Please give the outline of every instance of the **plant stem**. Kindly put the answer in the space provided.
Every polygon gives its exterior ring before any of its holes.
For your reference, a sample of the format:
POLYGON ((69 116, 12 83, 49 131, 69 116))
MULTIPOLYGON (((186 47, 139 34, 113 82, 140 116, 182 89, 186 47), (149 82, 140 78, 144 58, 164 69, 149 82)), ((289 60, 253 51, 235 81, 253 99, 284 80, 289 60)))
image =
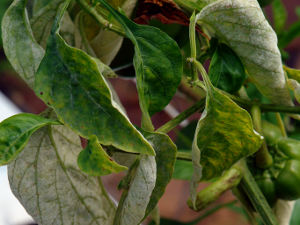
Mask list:
MULTIPOLYGON (((256 165, 260 168, 267 168, 271 166, 273 162, 272 156, 270 154, 268 150, 267 145, 265 140, 263 140, 263 143, 261 147, 256 153, 255 155, 256 159, 256 165)), ((255 105, 254 105, 251 110, 251 114, 253 119, 253 122, 255 130, 261 134, 263 133, 262 129, 261 120, 261 112, 259 107, 255 105)))
POLYGON ((246 193, 252 204, 261 218, 265 225, 278 225, 277 219, 276 218, 273 212, 255 181, 253 177, 246 164, 245 160, 242 160, 241 163, 243 167, 243 173, 244 175, 240 183, 243 190, 246 193))
POLYGON ((178 116, 169 121, 155 131, 165 133, 167 133, 170 131, 183 121, 196 112, 200 110, 203 110, 205 105, 205 99, 203 99, 192 106, 178 115, 178 116))
POLYGON ((281 117, 280 113, 276 113, 276 119, 278 124, 281 131, 281 133, 283 137, 287 137, 287 135, 284 124, 281 117))
POLYGON ((125 36, 125 34, 124 30, 120 27, 116 25, 111 23, 107 20, 101 16, 95 8, 95 7, 89 5, 86 0, 77 0, 78 4, 91 16, 97 21, 99 25, 117 33, 122 36, 125 36))
POLYGON ((178 151, 176 157, 177 159, 182 160, 188 161, 192 161, 192 157, 191 153, 186 152, 182 152, 178 151))
MULTIPOLYGON (((189 33, 190 43, 191 55, 191 59, 193 59, 195 60, 197 56, 196 44, 195 25, 196 27, 197 18, 195 14, 195 12, 193 12, 192 16, 190 18, 189 33)), ((199 79, 197 69, 194 63, 192 62, 191 61, 192 71, 192 81, 195 82, 199 79)))

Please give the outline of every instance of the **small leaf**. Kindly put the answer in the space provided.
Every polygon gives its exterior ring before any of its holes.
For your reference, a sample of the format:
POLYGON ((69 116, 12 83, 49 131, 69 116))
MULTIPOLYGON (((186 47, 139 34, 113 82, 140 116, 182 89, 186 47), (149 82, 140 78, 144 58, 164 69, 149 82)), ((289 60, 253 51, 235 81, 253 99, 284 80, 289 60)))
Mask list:
POLYGON ((288 79, 288 84, 289 88, 293 91, 295 97, 298 103, 300 103, 300 85, 297 81, 292 79, 288 79))
POLYGON ((129 190, 124 190, 117 211, 115 218, 114 225, 138 225, 144 217, 152 192, 155 187, 157 170, 156 169, 155 156, 141 155, 140 160, 138 164, 134 164, 135 168, 130 170, 131 174, 130 173, 131 180, 129 190))
POLYGON ((22 113, 11 117, 5 120, 0 123, 0 166, 5 165, 11 162, 23 149, 29 140, 32 134, 37 130, 44 126, 51 124, 61 124, 57 121, 48 119, 32 114, 22 113))
MULTIPOLYGON (((144 137, 135 128, 124 114, 119 110, 117 105, 112 98, 112 94, 100 72, 96 61, 84 52, 78 49, 68 46, 59 34, 59 24, 60 18, 58 17, 54 25, 52 33, 49 38, 45 56, 43 59, 36 75, 35 92, 46 103, 53 107, 60 118, 73 129, 77 131, 82 136, 88 138, 92 135, 96 135, 100 143, 106 145, 112 145, 119 149, 129 152, 134 152, 155 155, 154 150, 144 137)), ((60 12, 60 16, 62 16, 66 6, 60 12)))
POLYGON ((300 83, 300 71, 299 69, 295 69, 287 67, 288 66, 283 66, 284 71, 287 73, 288 77, 294 80, 295 80, 300 83))
POLYGON ((3 18, 2 23, 2 31, 3 45, 5 53, 8 59, 13 67, 16 71, 27 83, 31 87, 33 87, 35 73, 44 55, 44 51, 42 47, 36 42, 32 33, 28 19, 26 8, 25 8, 27 0, 15 0, 7 10, 3 18))
POLYGON ((113 173, 118 173, 122 171, 127 170, 127 167, 122 166, 118 164, 111 159, 109 157, 98 142, 98 140, 96 136, 92 136, 89 140, 87 147, 81 152, 80 153, 78 157, 78 165, 81 170, 86 173, 92 176, 102 176, 107 175, 113 173))
POLYGON ((108 9, 114 18, 121 24, 125 31, 126 35, 133 43, 135 47, 134 66, 136 71, 137 83, 137 87, 139 95, 141 109, 146 120, 150 120, 148 113, 151 115, 163 109, 169 102, 175 93, 180 82, 183 68, 182 63, 182 58, 178 44, 165 33, 154 27, 140 25, 136 24, 123 15, 114 10, 105 0, 96 0, 108 9))
POLYGON ((284 29, 287 19, 287 10, 286 10, 284 5, 282 1, 283 0, 273 0, 272 4, 273 18, 275 30, 278 34, 279 33, 284 29))
POLYGON ((225 91, 230 93, 234 93, 238 91, 241 87, 246 77, 246 75, 244 67, 238 56, 227 46, 224 44, 220 44, 217 48, 213 56, 210 64, 209 73, 210 78, 213 85, 225 91))
POLYGON ((38 224, 47 225, 61 224, 68 225, 83 225, 87 224, 100 225, 111 225, 115 212, 115 207, 109 198, 102 185, 100 178, 96 177, 91 177, 81 172, 77 165, 77 158, 82 148, 79 137, 67 127, 63 126, 57 126, 42 128, 33 134, 28 144, 21 153, 16 160, 9 164, 8 169, 9 180, 12 191, 28 212, 38 224))
POLYGON ((288 90, 282 67, 281 55, 277 46, 277 38, 276 34, 266 20, 257 0, 220 0, 205 7, 199 14, 200 23, 205 27, 211 35, 216 37, 222 42, 226 44, 236 53, 243 63, 249 75, 261 93, 274 103, 286 105, 293 105, 288 90))

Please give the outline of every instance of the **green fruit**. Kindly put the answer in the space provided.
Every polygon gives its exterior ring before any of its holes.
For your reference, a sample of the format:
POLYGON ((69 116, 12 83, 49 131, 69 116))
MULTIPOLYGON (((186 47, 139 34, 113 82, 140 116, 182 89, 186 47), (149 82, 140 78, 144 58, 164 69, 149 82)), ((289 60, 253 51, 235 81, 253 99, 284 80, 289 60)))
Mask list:
POLYGON ((256 178, 256 182, 260 189, 264 195, 270 206, 273 207, 275 204, 277 200, 276 192, 275 187, 275 185, 273 179, 268 175, 264 175, 260 177, 258 177, 256 178))

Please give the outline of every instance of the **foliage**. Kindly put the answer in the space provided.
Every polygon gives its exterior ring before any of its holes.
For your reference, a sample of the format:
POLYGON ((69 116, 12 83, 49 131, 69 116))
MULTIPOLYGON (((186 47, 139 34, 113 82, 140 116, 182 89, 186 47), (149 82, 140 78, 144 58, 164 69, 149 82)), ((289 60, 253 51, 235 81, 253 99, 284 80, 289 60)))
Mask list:
MULTIPOLYGON (((234 206, 235 202, 219 205, 192 222, 185 223, 161 218, 161 224, 195 224, 224 206, 244 213, 251 222, 259 220, 266 224, 273 225, 282 220, 277 200, 297 200, 300 196, 298 187, 300 183, 299 142, 291 137, 299 134, 297 127, 287 135, 285 127, 297 126, 299 122, 295 121, 288 126, 282 122, 291 118, 299 119, 300 108, 293 104, 300 99, 300 71, 283 65, 282 57, 288 57, 283 48, 299 34, 299 20, 286 29, 287 12, 281 0, 268 1, 246 0, 163 0, 143 3, 144 8, 150 3, 159 10, 158 14, 146 9, 144 18, 158 18, 161 22, 149 21, 153 26, 137 24, 131 15, 140 10, 136 0, 49 0, 14 0, 6 11, 1 24, 4 51, 13 68, 44 102, 49 107, 44 113, 37 115, 22 113, 0 122, 0 165, 8 164, 11 189, 32 217, 41 225, 66 224, 139 225, 150 215, 154 219, 151 223, 158 223, 158 204, 172 178, 191 181, 189 207, 199 211, 218 199, 226 191, 232 189, 247 211, 234 206), (126 61, 132 60, 136 82, 142 118, 141 126, 132 124, 109 80, 119 76, 109 65, 118 53, 125 37, 132 43, 134 58, 129 59, 129 51, 125 53, 126 61), (193 105, 155 131, 151 116, 164 110, 177 92, 182 92, 195 100, 193 105), (114 203, 102 184, 101 176, 123 171, 127 172, 118 187, 124 191, 118 204, 114 203), (167 134, 196 111, 201 111, 201 119, 178 131, 176 145, 167 134), (274 17, 273 29, 264 15, 262 7, 271 4, 274 17), (209 180, 209 185, 197 193, 198 183, 209 180), (88 140, 86 147, 81 145, 79 136, 88 140), (279 127, 260 119, 272 119, 279 127), (210 62, 208 74, 203 65, 210 62)), ((290 224, 297 224, 298 218, 294 213, 290 224)))

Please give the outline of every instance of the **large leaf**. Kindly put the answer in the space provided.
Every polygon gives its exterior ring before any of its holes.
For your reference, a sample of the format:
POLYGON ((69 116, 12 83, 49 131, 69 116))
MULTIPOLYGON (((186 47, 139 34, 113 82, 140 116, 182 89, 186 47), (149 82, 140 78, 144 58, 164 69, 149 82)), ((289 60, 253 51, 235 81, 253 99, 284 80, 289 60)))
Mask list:
POLYGON ((68 46, 59 34, 59 21, 63 14, 65 8, 62 8, 54 26, 53 31, 49 38, 45 56, 43 59, 36 75, 35 91, 46 103, 53 107, 60 118, 82 136, 87 138, 92 135, 96 135, 100 143, 107 145, 112 145, 127 152, 136 152, 154 155, 154 150, 142 135, 135 128, 124 114, 119 110, 117 105, 112 98, 112 94, 100 72, 96 61, 84 52, 78 49, 68 46))
POLYGON ((277 38, 276 34, 266 20, 257 0, 220 0, 205 7, 199 14, 200 23, 210 31, 209 33, 227 44, 239 57, 243 63, 249 75, 261 93, 274 103, 278 104, 291 105, 292 103, 287 87, 282 67, 281 56, 277 44, 277 38))
POLYGON ((38 224, 45 225, 57 225, 61 224, 68 225, 82 225, 86 224, 101 225, 111 225, 115 211, 115 207, 107 195, 101 183, 100 178, 92 178, 80 171, 77 165, 77 158, 81 148, 79 137, 69 129, 64 126, 58 126, 43 128, 35 133, 30 140, 28 144, 18 158, 8 166, 8 170, 10 185, 13 192, 28 212, 38 224))
POLYGON ((34 79, 34 75, 44 55, 44 51, 40 45, 36 42, 32 33, 28 19, 27 12, 25 8, 27 0, 15 0, 8 9, 5 14, 3 18, 2 25, 2 30, 3 46, 7 57, 13 67, 22 78, 26 81, 29 86, 33 86, 34 79))
POLYGON ((29 140, 32 134, 37 130, 44 126, 51 124, 61 124, 57 121, 44 118, 37 115, 32 114, 22 113, 23 114, 18 114, 9 118, 5 120, 0 123, 0 166, 10 163, 23 149, 29 140))
POLYGON ((92 136, 89 141, 86 148, 79 154, 78 159, 78 165, 81 170, 90 175, 95 176, 102 176, 107 175, 113 173, 117 173, 125 170, 128 168, 118 164, 111 159, 110 158, 98 142, 98 140, 96 136, 92 136))
POLYGON ((152 192, 155 187, 156 181, 156 168, 155 157, 153 156, 141 155, 139 162, 135 163, 133 168, 131 168, 129 176, 130 180, 130 185, 128 190, 124 190, 122 197, 118 206, 117 212, 115 218, 114 225, 138 225, 144 217, 152 192))
POLYGON ((177 43, 173 40, 165 33, 154 27, 140 25, 136 24, 120 13, 116 12, 105 0, 96 0, 103 4, 118 21, 124 29, 127 37, 132 41, 135 47, 134 65, 136 72, 138 94, 139 92, 140 105, 144 116, 148 123, 150 119, 147 113, 153 114, 156 112, 161 111, 169 102, 175 93, 180 82, 182 73, 182 57, 177 43))

